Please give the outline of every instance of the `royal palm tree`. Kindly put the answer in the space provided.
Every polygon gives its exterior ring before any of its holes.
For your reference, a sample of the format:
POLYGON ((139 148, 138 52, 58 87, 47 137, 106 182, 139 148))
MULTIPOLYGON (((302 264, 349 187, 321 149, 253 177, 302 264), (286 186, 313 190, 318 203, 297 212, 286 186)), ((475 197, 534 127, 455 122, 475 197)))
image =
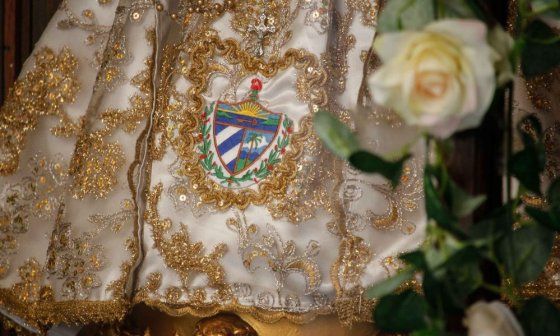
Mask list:
POLYGON ((249 151, 247 152, 247 156, 241 169, 245 168, 249 162, 248 161, 250 160, 250 156, 254 149, 261 143, 263 139, 263 135, 258 133, 256 133, 252 132, 246 141, 246 143, 250 143, 249 151))

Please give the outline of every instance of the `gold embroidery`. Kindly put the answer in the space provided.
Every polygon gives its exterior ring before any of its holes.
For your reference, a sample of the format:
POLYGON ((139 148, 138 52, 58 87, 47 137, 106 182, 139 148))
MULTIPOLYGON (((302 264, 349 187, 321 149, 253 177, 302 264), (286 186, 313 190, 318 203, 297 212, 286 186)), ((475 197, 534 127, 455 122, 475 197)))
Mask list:
POLYGON ((121 169, 125 162, 123 150, 118 142, 107 142, 106 138, 119 128, 128 133, 134 133, 142 121, 146 119, 151 110, 151 72, 154 63, 149 58, 145 63, 146 67, 132 79, 131 83, 139 89, 140 93, 134 95, 129 99, 130 107, 124 110, 114 109, 109 109, 101 113, 101 120, 104 126, 101 130, 97 130, 89 133, 84 129, 77 142, 70 168, 70 173, 73 178, 73 196, 78 199, 82 199, 88 195, 92 195, 96 198, 105 198, 114 188, 118 184, 117 172, 121 169))
MULTIPOLYGON (((338 254, 330 269, 330 279, 335 291, 334 308, 342 324, 348 326, 356 322, 370 321, 373 302, 362 297, 364 289, 361 283, 361 279, 373 256, 371 248, 367 242, 352 232, 361 228, 356 225, 356 214, 352 214, 350 210, 355 209, 351 205, 352 201, 361 197, 362 190, 358 183, 352 183, 353 170, 338 160, 332 160, 331 169, 336 175, 331 179, 335 181, 333 193, 338 196, 332 200, 331 211, 334 219, 326 225, 329 231, 340 238, 338 254)), ((354 21, 357 10, 362 9, 365 13, 371 4, 356 2, 362 0, 347 0, 346 5, 346 10, 342 13, 337 10, 334 11, 332 16, 333 20, 332 25, 337 29, 333 42, 329 47, 328 52, 322 55, 322 62, 327 67, 331 80, 329 88, 329 99, 328 109, 346 123, 351 124, 350 112, 336 101, 336 97, 346 90, 346 82, 349 69, 348 60, 349 51, 356 45, 356 37, 350 33, 350 27, 354 21)))
POLYGON ((415 161, 410 161, 404 168, 399 186, 394 189, 388 184, 384 184, 380 185, 363 180, 355 176, 349 176, 345 181, 342 193, 344 202, 353 202, 361 198, 363 192, 360 185, 368 186, 384 197, 387 203, 385 212, 380 214, 372 210, 367 210, 364 214, 351 210, 347 211, 348 225, 351 230, 361 231, 364 227, 363 223, 370 223, 374 229, 385 231, 390 231, 398 229, 405 234, 410 235, 416 231, 416 225, 411 221, 407 219, 406 213, 412 213, 418 210, 420 201, 423 195, 423 189, 422 180, 415 161))
MULTIPOLYGON (((70 234, 62 228, 59 232, 57 244, 71 245, 85 253, 85 256, 67 254, 63 248, 60 254, 53 257, 61 259, 62 264, 52 261, 53 254, 49 253, 49 260, 47 265, 44 269, 37 260, 31 258, 20 267, 18 271, 21 281, 13 285, 11 289, 0 289, 0 306, 7 312, 19 317, 31 326, 39 331, 43 331, 53 324, 80 324, 101 322, 108 323, 122 320, 129 307, 129 303, 121 299, 99 302, 79 300, 59 301, 54 302, 54 291, 52 287, 43 285, 47 272, 52 272, 51 265, 55 265, 56 276, 68 276, 72 279, 80 279, 73 284, 79 286, 91 286, 90 278, 92 277, 91 267, 99 266, 99 255, 91 252, 100 251, 87 240, 92 238, 92 234, 71 241, 70 234), (68 266, 68 269, 62 269, 57 266, 68 266)), ((72 291, 78 290, 70 286, 66 287, 72 291)), ((75 291, 72 296, 78 296, 75 291)))
POLYGON ((15 253, 18 247, 17 236, 26 233, 29 228, 30 221, 34 218, 48 220, 53 218, 61 203, 67 180, 66 167, 63 160, 59 156, 55 156, 54 161, 49 160, 38 154, 29 160, 28 169, 32 175, 24 178, 17 184, 6 184, 0 194, 0 279, 8 273, 10 265, 9 255, 15 253))
POLYGON ((180 304, 170 305, 159 300, 144 299, 146 300, 137 300, 134 302, 141 302, 149 306, 157 309, 169 315, 178 316, 191 315, 197 317, 206 317, 213 316, 219 313, 224 312, 239 314, 249 314, 256 319, 265 323, 275 323, 282 319, 286 319, 293 323, 302 324, 312 322, 317 316, 333 314, 331 307, 325 306, 318 310, 314 310, 306 312, 290 312, 282 310, 275 310, 265 309, 255 306, 242 305, 234 300, 229 303, 207 305, 207 306, 202 305, 180 304))
POLYGON ((351 325, 356 322, 371 321, 371 311, 374 305, 374 301, 363 298, 363 292, 364 290, 360 284, 360 278, 373 256, 370 246, 362 238, 348 234, 341 240, 339 251, 339 256, 331 268, 331 279, 337 295, 335 303, 335 307, 340 320, 344 325, 351 325))
POLYGON ((58 302, 50 301, 50 287, 42 287, 39 291, 39 298, 43 297, 45 301, 25 302, 20 300, 19 293, 8 289, 0 289, 0 306, 7 312, 17 316, 37 330, 44 331, 54 324, 65 324, 70 325, 74 324, 97 323, 108 323, 122 321, 129 307, 128 301, 120 300, 106 301, 102 302, 92 301, 64 301, 58 302), (44 292, 45 296, 41 296, 44 292))
POLYGON ((95 230, 77 236, 73 235, 70 223, 64 221, 64 205, 60 208, 59 213, 47 252, 48 258, 45 270, 59 279, 63 279, 60 295, 65 298, 85 300, 90 296, 92 289, 99 287, 101 283, 98 273, 105 267, 106 259, 103 246, 95 243, 95 238, 103 231, 110 227, 114 231, 118 232, 123 224, 131 221, 134 217, 132 202, 126 199, 121 206, 123 210, 111 215, 94 215, 89 217, 89 222, 97 225, 95 230))
MULTIPOLYGON (((292 274, 301 274, 305 279, 306 286, 304 291, 305 295, 317 296, 321 281, 321 276, 317 262, 320 246, 317 241, 310 240, 303 255, 296 255, 296 243, 292 240, 284 242, 273 226, 267 224, 267 232, 259 237, 257 225, 248 224, 245 217, 238 215, 237 217, 228 219, 227 224, 229 228, 237 232, 239 239, 238 248, 245 267, 249 272, 253 273, 258 269, 254 264, 256 259, 263 259, 266 263, 269 270, 273 272, 276 278, 276 291, 279 297, 277 301, 273 293, 261 293, 257 295, 258 304, 262 307, 276 308, 282 304, 286 310, 296 310, 300 308, 299 297, 287 295, 285 298, 281 297, 281 290, 287 286, 287 278, 292 274)), ((324 304, 325 297, 316 298, 324 304)))
POLYGON ((560 122, 556 122, 544 131, 544 141, 546 153, 546 158, 547 158, 545 170, 547 176, 551 181, 559 177, 560 177, 560 122))
MULTIPOLYGON (((81 29, 89 33, 85 41, 87 45, 99 44, 103 44, 108 36, 112 27, 100 25, 97 21, 95 14, 91 9, 87 9, 82 12, 81 18, 79 17, 71 11, 67 0, 63 0, 60 6, 60 10, 64 12, 67 19, 61 20, 57 23, 57 27, 62 30, 65 30, 77 28, 81 29)), ((96 59, 98 60, 102 55, 97 55, 96 59)))
MULTIPOLYGON (((162 191, 162 186, 158 185, 150 194, 147 201, 146 218, 146 222, 152 226, 152 234, 154 241, 154 247, 160 251, 166 265, 178 273, 181 279, 184 288, 176 290, 189 292, 189 280, 193 274, 200 273, 206 275, 208 280, 208 286, 217 290, 216 298, 224 298, 230 296, 230 292, 228 287, 225 282, 225 272, 220 262, 227 249, 226 244, 220 244, 214 247, 213 251, 206 255, 203 254, 203 244, 200 242, 191 243, 186 227, 182 225, 181 230, 171 235, 171 237, 167 238, 167 233, 171 228, 172 224, 170 219, 161 219, 157 208, 159 199, 162 191)), ((200 304, 205 304, 206 299, 205 295, 195 290, 194 295, 195 302, 200 302, 200 304)), ((180 293, 174 294, 167 295, 172 297, 174 302, 179 299, 180 293)))
POLYGON ((349 9, 361 12, 362 16, 361 20, 363 24, 369 26, 373 27, 376 25, 378 13, 379 13, 381 4, 383 1, 358 0, 346 0, 349 9))
POLYGON ((88 195, 92 195, 96 198, 104 198, 111 192, 118 182, 116 173, 124 164, 124 154, 119 144, 115 142, 111 143, 104 140, 107 131, 97 131, 92 133, 83 135, 77 142, 75 148, 75 154, 72 159, 69 172, 73 179, 73 184, 72 188, 74 198, 82 199, 88 195))
POLYGON ((64 111, 63 105, 74 102, 79 86, 76 76, 78 62, 69 49, 64 48, 57 54, 49 48, 44 48, 35 53, 35 64, 33 69, 15 83, 9 93, 5 103, 0 112, 0 175, 7 175, 12 174, 17 170, 20 154, 25 145, 27 134, 36 128, 41 116, 53 116, 59 118, 59 124, 50 131, 56 136, 69 136, 77 132, 78 127, 64 111))
POLYGON ((331 3, 330 1, 318 0, 302 0, 302 6, 304 9, 308 9, 305 19, 305 24, 314 27, 319 34, 322 34, 326 33, 331 23, 330 9, 329 6, 331 3))
POLYGON ((535 107, 542 112, 552 112, 556 105, 551 98, 557 91, 554 84, 560 73, 560 68, 555 68, 555 69, 545 74, 537 76, 526 81, 526 87, 529 98, 534 107, 535 107))
MULTIPOLYGON (((128 261, 123 262, 120 267, 121 275, 119 278, 109 283, 106 288, 107 291, 112 293, 112 297, 115 299, 123 299, 129 296, 126 292, 127 285, 133 269, 133 261, 137 260, 138 254, 138 248, 137 244, 135 240, 130 238, 125 241, 125 249, 130 253, 130 257, 128 261)), ((134 220, 136 217, 134 214, 134 220)))
POLYGON ((536 280, 524 286, 521 290, 521 295, 530 297, 540 295, 550 298, 556 301, 560 300, 560 240, 557 238, 555 242, 551 256, 546 266, 542 275, 536 280))
POLYGON ((298 9, 292 12, 290 5, 290 1, 283 0, 275 1, 250 0, 241 2, 238 5, 231 21, 231 27, 242 36, 244 50, 248 50, 254 56, 261 57, 265 55, 265 49, 271 51, 270 55, 276 55, 282 45, 283 45, 291 38, 291 32, 287 30, 291 23, 295 19, 298 9))
POLYGON ((196 84, 188 90, 188 97, 192 103, 188 108, 188 114, 175 142, 176 151, 185 159, 185 167, 182 173, 190 178, 190 183, 195 192, 199 194, 202 202, 216 205, 220 210, 235 206, 242 210, 250 204, 263 204, 273 196, 281 196, 285 194, 290 181, 294 179, 297 169, 296 162, 302 152, 302 147, 311 130, 311 116, 307 115, 300 122, 299 131, 293 134, 289 149, 286 153, 284 159, 275 168, 269 177, 258 185, 258 190, 246 189, 237 192, 223 187, 208 179, 204 170, 199 164, 194 148, 195 140, 200 121, 197 117, 205 104, 202 94, 206 89, 208 78, 208 59, 216 55, 222 56, 232 64, 241 64, 248 72, 259 73, 268 78, 272 77, 279 71, 294 66, 297 70, 312 68, 317 70, 311 83, 317 86, 317 94, 311 97, 311 102, 317 106, 323 106, 326 102, 326 94, 319 86, 326 81, 326 74, 320 68, 316 58, 302 50, 289 49, 281 59, 273 59, 267 63, 257 58, 252 57, 240 48, 234 40, 221 40, 213 33, 201 40, 189 53, 192 59, 192 65, 186 71, 186 78, 196 84))
POLYGON ((32 258, 25 262, 18 270, 18 272, 21 282, 14 284, 12 289, 17 298, 23 303, 29 303, 41 300, 52 300, 53 296, 52 288, 43 286, 41 285, 43 280, 44 274, 41 266, 38 261, 32 258))

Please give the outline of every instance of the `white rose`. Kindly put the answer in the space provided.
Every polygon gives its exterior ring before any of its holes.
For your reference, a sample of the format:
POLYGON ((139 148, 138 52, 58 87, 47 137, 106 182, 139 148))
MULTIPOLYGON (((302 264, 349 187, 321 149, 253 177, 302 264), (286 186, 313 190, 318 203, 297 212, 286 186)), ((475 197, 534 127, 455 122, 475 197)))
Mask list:
POLYGON ((468 336, 523 336, 524 333, 519 323, 507 305, 499 301, 494 301, 490 303, 479 301, 469 307, 466 312, 466 316, 463 322, 468 329, 468 336))
POLYGON ((434 22, 418 32, 411 31, 386 33, 379 36, 374 46, 383 63, 369 81, 376 103, 394 109, 405 122, 437 137, 445 138, 457 131, 477 127, 481 122, 493 99, 496 83, 494 64, 499 56, 487 43, 487 27, 481 21, 452 19, 434 22))

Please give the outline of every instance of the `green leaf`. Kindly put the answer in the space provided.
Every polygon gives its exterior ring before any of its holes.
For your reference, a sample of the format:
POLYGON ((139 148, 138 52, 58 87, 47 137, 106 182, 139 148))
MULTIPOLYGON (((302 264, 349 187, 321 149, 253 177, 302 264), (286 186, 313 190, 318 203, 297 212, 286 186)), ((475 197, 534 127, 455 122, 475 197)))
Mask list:
POLYGON ((318 111, 314 117, 314 127, 317 134, 331 152, 344 159, 348 159, 350 155, 358 150, 359 146, 358 141, 353 133, 346 125, 329 113, 325 111, 318 111))
POLYGON ((560 221, 560 178, 558 178, 552 182, 549 187, 547 193, 547 200, 550 205, 550 212, 558 226, 560 221))
POLYGON ((560 231, 560 223, 556 217, 552 214, 546 211, 539 209, 531 207, 526 207, 525 212, 534 219, 538 223, 556 231, 560 231))
POLYGON ((479 288, 483 282, 482 274, 477 263, 468 263, 460 266, 455 265, 445 269, 445 274, 440 280, 434 279, 435 281, 432 285, 438 287, 437 291, 439 296, 440 303, 445 310, 461 310, 468 306, 468 299, 469 295, 479 288))
POLYGON ((435 20, 434 13, 433 0, 393 0, 387 2, 380 16, 377 28, 380 33, 402 30, 416 30, 435 20))
POLYGON ((555 179, 550 185, 547 192, 548 209, 546 210, 532 207, 528 206, 525 207, 525 212, 530 216, 536 221, 541 224, 546 226, 551 229, 556 231, 560 231, 560 179, 555 179))
POLYGON ((407 290, 402 293, 389 295, 380 299, 375 308, 373 315, 376 327, 382 331, 394 333, 404 333, 427 328, 426 324, 428 308, 428 304, 423 297, 411 290, 407 290))
POLYGON ((413 266, 418 269, 422 270, 426 270, 428 268, 424 253, 420 250, 416 250, 406 253, 405 253, 399 256, 399 260, 400 259, 406 263, 413 266))
POLYGON ((425 205, 428 218, 433 219, 437 224, 437 225, 458 235, 463 235, 462 231, 457 227, 458 220, 448 208, 443 204, 437 189, 434 183, 434 179, 439 180, 438 175, 432 167, 429 166, 425 168, 424 180, 425 200, 425 205))
POLYGON ((544 146, 540 143, 533 146, 529 146, 521 151, 514 154, 511 158, 509 164, 509 168, 512 175, 517 178, 522 185, 527 189, 532 192, 539 195, 541 194, 541 183, 540 174, 544 171, 546 156, 544 146))
POLYGON ((406 268, 395 275, 380 282, 368 288, 365 293, 366 297, 370 299, 378 298, 384 296, 393 292, 401 285, 413 277, 414 273, 415 272, 413 268, 406 268))
POLYGON ((549 71, 560 64, 560 41, 554 30, 541 20, 535 20, 529 24, 523 35, 526 42, 521 53, 522 58, 521 63, 522 73, 528 78, 543 74, 549 71))
POLYGON ((354 152, 349 158, 349 161, 353 166, 362 171, 369 173, 377 173, 383 176, 389 180, 394 188, 399 184, 402 175, 404 164, 411 155, 408 154, 396 161, 388 161, 372 153, 362 150, 354 152))
POLYGON ((544 226, 532 224, 523 227, 510 233, 498 242, 497 251, 497 256, 504 265, 507 272, 516 285, 521 285, 536 279, 542 272, 549 258, 552 249, 554 238, 554 232, 544 226))
POLYGON ((558 0, 532 0, 531 3, 532 10, 535 12, 542 12, 544 16, 549 16, 555 18, 560 18, 560 4, 558 0))
POLYGON ((451 209, 454 215, 459 218, 466 216, 472 213, 486 201, 486 196, 482 195, 476 196, 472 196, 466 192, 455 183, 450 181, 449 188, 452 206, 451 209))
POLYGON ((543 297, 534 297, 527 302, 522 308, 520 312, 520 321, 527 336, 560 335, 560 311, 547 299, 543 297))

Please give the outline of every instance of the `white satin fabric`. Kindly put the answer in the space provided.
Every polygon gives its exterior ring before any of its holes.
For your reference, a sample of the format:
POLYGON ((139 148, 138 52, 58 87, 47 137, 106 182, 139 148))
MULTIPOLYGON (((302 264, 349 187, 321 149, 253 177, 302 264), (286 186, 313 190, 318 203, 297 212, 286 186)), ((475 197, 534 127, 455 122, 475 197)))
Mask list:
MULTIPOLYGON (((171 14, 180 13, 187 1, 165 0, 156 6, 149 1, 88 1, 70 0, 57 12, 36 47, 35 55, 46 47, 58 54, 65 48, 77 58, 76 79, 80 86, 74 102, 62 104, 66 114, 76 123, 83 119, 90 134, 108 126, 101 113, 111 109, 130 109, 134 95, 147 99, 144 116, 129 130, 116 126, 103 140, 121 148, 122 164, 111 167, 117 182, 105 192, 80 193, 75 171, 52 183, 54 187, 47 191, 54 209, 35 215, 29 207, 28 229, 15 234, 18 248, 2 251, 9 262, 8 272, 0 279, 0 287, 12 295, 21 295, 21 284, 30 281, 18 271, 32 260, 42 276, 32 279, 39 288, 52 288, 52 298, 44 300, 31 290, 26 302, 48 310, 49 305, 68 304, 70 322, 59 316, 46 321, 2 299, 2 311, 25 318, 32 325, 63 322, 84 323, 96 319, 83 309, 90 302, 143 302, 175 314, 188 313, 206 315, 220 310, 247 311, 264 318, 280 313, 302 322, 318 313, 339 313, 342 318, 352 322, 370 314, 361 298, 364 288, 394 273, 400 266, 395 259, 400 253, 416 248, 422 241, 425 222, 417 157, 410 161, 404 183, 393 191, 383 177, 361 174, 327 152, 312 135, 305 143, 283 195, 270 195, 265 203, 252 202, 245 208, 233 205, 223 208, 212 201, 197 207, 198 191, 181 171, 187 166, 177 148, 166 143, 160 157, 152 153, 145 143, 162 145, 162 136, 168 129, 172 140, 185 137, 182 120, 170 122, 171 117, 189 113, 187 98, 181 108, 163 110, 157 99, 162 82, 166 46, 183 41, 183 48, 196 45, 197 21, 193 19, 187 28, 176 23, 171 14), (114 40, 126 43, 126 56, 113 64, 121 70, 120 80, 103 81, 108 65, 115 60, 109 51, 114 40), (162 192, 156 207, 160 220, 168 219, 161 241, 154 236, 154 218, 147 220, 150 197, 160 187, 162 192), (214 259, 225 274, 219 285, 209 285, 208 263, 215 246, 225 246, 223 256, 214 259), (148 93, 142 92, 132 79, 145 70, 147 59, 157 64, 146 71, 148 93), (289 204, 283 196, 301 193, 300 187, 306 189, 306 195, 289 204), (84 24, 65 24, 71 12, 84 24), (203 256, 194 265, 188 253, 203 256), (98 38, 87 44, 88 36, 99 33, 98 38), (169 265, 183 257, 186 262, 169 265), (220 289, 229 293, 217 298, 220 289), (169 123, 162 128, 155 120, 169 123), (271 211, 279 206, 285 211, 271 211)), ((205 106, 215 101, 241 102, 249 96, 252 79, 258 78, 264 83, 257 102, 270 111, 282 114, 294 122, 294 133, 301 132, 301 121, 319 109, 328 109, 354 127, 351 116, 367 131, 363 135, 363 146, 388 154, 407 142, 412 133, 383 111, 354 112, 360 93, 361 81, 370 70, 368 53, 375 29, 368 20, 377 4, 358 5, 353 1, 292 0, 288 12, 296 14, 286 27, 276 26, 287 38, 265 44, 264 62, 283 55, 290 49, 300 49, 317 60, 314 70, 326 74, 321 86, 330 97, 324 107, 298 95, 298 80, 306 70, 290 66, 270 76, 249 71, 235 84, 226 72, 239 71, 228 59, 215 54, 206 61, 217 65, 210 84, 202 91, 205 106), (325 19, 326 26, 321 27, 317 18, 325 19)), ((75 157, 83 154, 87 163, 94 159, 76 144, 82 134, 66 137, 56 136, 50 131, 60 118, 44 115, 26 138, 16 173, 0 177, 0 211, 11 212, 8 199, 11 190, 34 175, 28 163, 36 156, 67 168, 75 157)), ((207 27, 215 30, 220 40, 232 39, 254 58, 249 41, 231 26, 236 9, 213 20, 207 27)), ((185 51, 171 64, 167 89, 186 94, 193 86, 181 68, 189 67, 190 55, 185 51)), ((23 68, 21 80, 37 66, 32 56, 23 68)), ((246 188, 259 192, 259 182, 246 188)))

